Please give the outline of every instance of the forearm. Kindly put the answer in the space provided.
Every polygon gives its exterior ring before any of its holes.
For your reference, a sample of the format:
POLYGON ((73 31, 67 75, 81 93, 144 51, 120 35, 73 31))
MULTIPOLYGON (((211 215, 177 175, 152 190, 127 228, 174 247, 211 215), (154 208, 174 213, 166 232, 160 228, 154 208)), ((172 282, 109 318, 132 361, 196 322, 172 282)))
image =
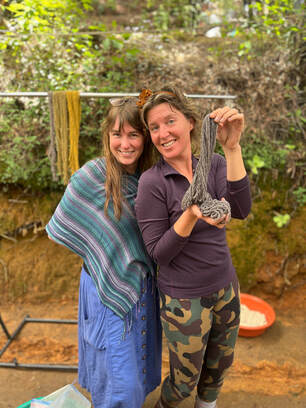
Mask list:
POLYGON ((223 149, 225 156, 227 167, 227 180, 230 181, 236 181, 240 180, 246 176, 246 172, 243 160, 241 147, 242 146, 238 145, 233 149, 226 149, 224 146, 223 149))
POLYGON ((188 207, 183 213, 174 224, 174 230, 179 236, 184 237, 188 237, 191 233, 198 219, 198 218, 194 213, 191 208, 192 207, 188 207))

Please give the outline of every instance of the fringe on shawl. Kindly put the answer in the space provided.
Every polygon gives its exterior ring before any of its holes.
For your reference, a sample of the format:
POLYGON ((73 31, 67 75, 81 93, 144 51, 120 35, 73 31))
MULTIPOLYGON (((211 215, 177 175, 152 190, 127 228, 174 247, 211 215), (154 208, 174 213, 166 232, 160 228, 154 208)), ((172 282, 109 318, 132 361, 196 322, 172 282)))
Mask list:
MULTIPOLYGON (((133 324, 133 309, 127 313, 127 314, 124 319, 124 330, 121 338, 124 340, 127 334, 131 331, 133 324)), ((152 277, 151 293, 153 296, 153 300, 154 314, 156 313, 156 309, 157 283, 156 274, 153 275, 155 276, 150 275, 151 279, 152 277)), ((147 276, 143 278, 142 285, 142 289, 145 288, 144 292, 141 291, 142 296, 147 291, 148 285, 148 274, 147 276)), ((140 298, 136 303, 135 306, 135 313, 137 319, 138 317, 140 312, 141 300, 140 298)))

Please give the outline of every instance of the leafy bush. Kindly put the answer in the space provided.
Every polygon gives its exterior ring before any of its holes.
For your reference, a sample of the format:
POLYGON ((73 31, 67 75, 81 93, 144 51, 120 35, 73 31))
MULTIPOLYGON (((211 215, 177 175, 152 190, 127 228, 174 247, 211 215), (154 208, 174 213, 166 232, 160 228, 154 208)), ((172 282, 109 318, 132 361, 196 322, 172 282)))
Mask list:
POLYGON ((251 2, 247 18, 237 19, 228 22, 227 26, 224 31, 225 35, 236 36, 240 38, 238 56, 244 56, 251 58, 256 56, 256 43, 270 42, 272 39, 276 40, 274 45, 280 48, 286 46, 295 48, 303 43, 303 33, 304 25, 303 18, 305 10, 305 5, 303 1, 291 0, 264 0, 251 2))
MULTIPOLYGON (((48 106, 47 101, 43 98, 39 100, 23 98, 25 102, 21 102, 20 99, 10 100, 0 105, 0 181, 2 184, 21 185, 25 187, 37 189, 52 189, 61 188, 62 182, 53 182, 48 154, 50 139, 50 130, 48 106)), ((100 124, 105 112, 106 102, 103 100, 81 100, 82 119, 80 128, 79 149, 80 163, 84 163, 92 158, 101 154, 101 135, 100 124)))
POLYGON ((78 89, 82 83, 83 91, 97 91, 97 85, 103 83, 100 90, 114 89, 119 86, 122 90, 126 87, 131 86, 131 74, 124 69, 127 64, 132 65, 139 50, 128 45, 129 34, 116 36, 105 33, 105 28, 103 24, 92 26, 85 24, 85 11, 91 9, 91 0, 82 0, 81 3, 75 0, 56 1, 46 0, 27 0, 21 3, 13 1, 7 6, 0 7, 10 15, 6 21, 6 34, 0 37, 0 60, 6 73, 8 90, 47 90, 78 89), (96 34, 91 35, 90 31, 96 34))
POLYGON ((50 178, 49 162, 45 153, 47 148, 46 143, 45 118, 41 108, 37 105, 27 110, 21 102, 8 101, 10 102, 1 104, 0 109, 0 118, 1 122, 0 135, 0 174, 1 182, 6 184, 23 182, 30 185, 34 183, 43 187, 49 182, 50 178))
MULTIPOLYGON (((104 25, 88 26, 84 23, 84 13, 90 9, 91 0, 74 1, 28 0, 21 3, 14 1, 5 6, 0 6, 6 14, 5 26, 6 34, 0 37, 0 72, 5 79, 7 91, 50 91, 78 89, 84 92, 110 92, 130 90, 133 83, 133 70, 139 50, 129 45, 129 34, 118 35, 106 33, 104 25), (79 31, 86 28, 86 35, 79 31), (90 31, 96 34, 90 35, 90 31)), ((50 167, 47 155, 49 140, 49 124, 48 105, 46 100, 30 99, 17 99, 6 101, 1 100, 0 113, 0 183, 26 185, 30 188, 53 188, 59 185, 51 181, 50 167)), ((80 162, 83 163, 101 152, 101 139, 100 124, 108 102, 104 100, 87 100, 82 100, 82 120, 80 132, 80 162)))
POLYGON ((165 0, 167 1, 146 0, 146 6, 145 15, 149 22, 154 25, 155 29, 164 32, 173 29, 182 28, 189 31, 195 31, 199 23, 204 17, 204 13, 202 12, 202 8, 204 1, 182 0, 165 0), (152 15, 154 19, 150 19, 152 15))

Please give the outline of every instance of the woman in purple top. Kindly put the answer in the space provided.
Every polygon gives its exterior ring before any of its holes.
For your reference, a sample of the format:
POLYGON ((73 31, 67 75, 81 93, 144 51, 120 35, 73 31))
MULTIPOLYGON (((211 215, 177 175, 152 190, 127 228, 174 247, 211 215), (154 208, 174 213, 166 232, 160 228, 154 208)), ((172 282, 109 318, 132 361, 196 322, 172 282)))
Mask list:
MULTIPOLYGON (((239 285, 226 240, 225 227, 228 217, 223 216, 217 220, 203 216, 197 205, 192 205, 183 211, 181 207, 181 201, 192 180, 198 161, 192 153, 192 141, 197 135, 198 117, 190 101, 176 88, 168 87, 154 93, 149 90, 139 101, 142 111, 143 121, 151 136, 151 140, 161 156, 159 162, 140 177, 136 203, 136 215, 148 252, 159 266, 158 281, 163 329, 168 343, 170 367, 170 373, 163 382, 159 401, 155 408, 177 407, 180 402, 190 396, 193 389, 197 386, 196 408, 214 407, 223 382, 225 372, 232 364, 235 344, 238 334, 240 314, 239 285)), ((244 126, 244 116, 235 109, 226 107, 213 111, 209 116, 218 124, 216 136, 224 152, 224 156, 213 154, 207 181, 207 190, 213 199, 229 201, 232 217, 242 219, 248 215, 251 207, 250 188, 242 157, 240 139, 244 126)))

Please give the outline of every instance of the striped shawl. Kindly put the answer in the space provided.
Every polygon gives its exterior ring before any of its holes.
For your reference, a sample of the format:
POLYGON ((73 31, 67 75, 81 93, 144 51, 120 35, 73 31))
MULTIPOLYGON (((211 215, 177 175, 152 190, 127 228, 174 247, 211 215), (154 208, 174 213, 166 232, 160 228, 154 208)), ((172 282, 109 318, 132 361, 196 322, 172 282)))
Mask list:
POLYGON ((104 182, 106 175, 105 162, 102 157, 88 162, 72 176, 65 192, 55 212, 46 227, 47 232, 51 239, 65 246, 80 256, 83 260, 96 286, 101 301, 122 319, 127 316, 140 297, 142 280, 146 278, 147 273, 154 275, 154 266, 144 246, 135 216, 134 201, 136 197, 138 184, 138 177, 134 175, 123 175, 122 191, 125 198, 122 209, 122 214, 119 221, 115 218, 111 202, 108 211, 108 218, 104 213, 104 205, 106 197, 104 182))

